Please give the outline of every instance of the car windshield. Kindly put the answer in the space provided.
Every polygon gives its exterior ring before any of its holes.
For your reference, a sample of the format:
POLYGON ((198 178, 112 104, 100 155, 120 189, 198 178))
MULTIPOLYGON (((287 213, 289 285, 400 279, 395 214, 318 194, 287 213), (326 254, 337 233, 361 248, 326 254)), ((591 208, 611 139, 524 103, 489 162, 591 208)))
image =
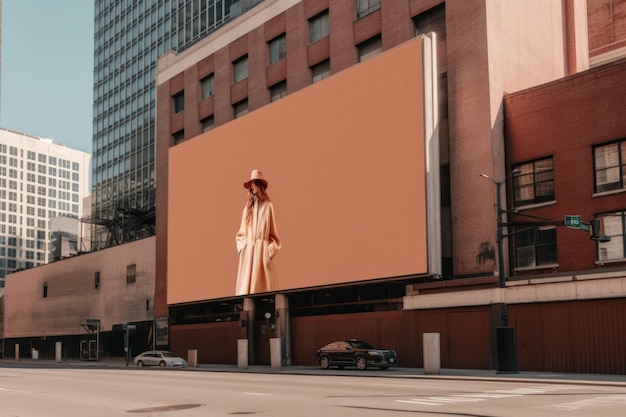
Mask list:
POLYGON ((174 358, 178 358, 178 355, 175 354, 171 352, 162 352, 163 356, 166 357, 174 358))
POLYGON ((374 347, 365 342, 361 341, 349 341, 350 345, 354 348, 365 349, 374 349, 374 347))

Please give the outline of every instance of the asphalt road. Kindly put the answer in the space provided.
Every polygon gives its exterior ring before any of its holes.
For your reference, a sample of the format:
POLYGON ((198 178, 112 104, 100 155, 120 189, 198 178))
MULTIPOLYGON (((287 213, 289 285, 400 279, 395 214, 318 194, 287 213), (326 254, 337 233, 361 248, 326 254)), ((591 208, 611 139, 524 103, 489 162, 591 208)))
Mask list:
POLYGON ((467 379, 435 379, 344 376, 331 374, 305 375, 261 373, 199 372, 172 369, 102 368, 0 367, 0 417, 111 417, 132 415, 186 417, 191 416, 216 417, 241 415, 287 417, 324 417, 450 416, 531 417, 626 416, 626 385, 599 384, 595 382, 531 381, 467 379))

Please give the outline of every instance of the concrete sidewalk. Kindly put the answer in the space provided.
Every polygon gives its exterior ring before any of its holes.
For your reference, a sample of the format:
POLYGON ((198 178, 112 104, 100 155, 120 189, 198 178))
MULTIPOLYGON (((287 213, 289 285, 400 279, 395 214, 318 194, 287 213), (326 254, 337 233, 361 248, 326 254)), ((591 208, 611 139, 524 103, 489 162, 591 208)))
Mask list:
MULTIPOLYGON (((591 384, 626 386, 626 376, 620 375, 562 373, 532 372, 500 373, 494 370, 447 369, 441 369, 439 374, 425 374, 423 368, 410 368, 398 367, 383 371, 375 368, 365 370, 351 369, 322 369, 317 366, 283 366, 279 369, 274 369, 268 365, 251 365, 244 369, 239 369, 237 365, 223 364, 200 364, 196 367, 188 367, 177 371, 194 372, 221 372, 260 373, 306 375, 344 376, 399 378, 466 379, 539 382, 546 383, 591 384)), ((78 369, 83 368, 127 368, 124 358, 106 358, 99 361, 83 361, 71 359, 58 362, 48 359, 35 360, 22 358, 18 361, 11 359, 0 359, 0 368, 23 367, 53 367, 78 369)), ((132 362, 128 364, 128 369, 138 369, 132 362)))

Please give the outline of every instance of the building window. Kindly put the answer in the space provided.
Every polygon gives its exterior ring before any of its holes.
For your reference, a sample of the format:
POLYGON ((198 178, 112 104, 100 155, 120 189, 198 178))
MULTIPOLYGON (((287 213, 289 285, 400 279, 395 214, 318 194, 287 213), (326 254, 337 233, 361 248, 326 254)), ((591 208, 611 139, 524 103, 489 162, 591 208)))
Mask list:
POLYGON ((233 63, 234 73, 234 82, 237 83, 247 78, 248 78, 248 59, 247 54, 246 56, 238 60, 233 63))
POLYGON ((312 79, 312 83, 318 82, 330 76, 330 60, 326 60, 322 62, 312 67, 311 66, 312 79))
POLYGON ((626 211, 603 214, 599 219, 603 221, 604 229, 603 234, 611 238, 609 242, 598 242, 598 261, 623 260, 626 258, 626 211))
POLYGON ((269 43, 270 53, 270 64, 273 64, 281 60, 286 57, 286 36, 287 35, 283 34, 269 43))
POLYGON ((136 281, 136 264, 132 264, 127 266, 127 284, 135 283, 136 281))
POLYGON ((210 97, 214 95, 214 75, 212 74, 200 80, 201 84, 201 99, 203 100, 210 97))
POLYGON ((43 283, 43 287, 42 294, 43 298, 47 298, 48 296, 48 283, 46 282, 43 283))
POLYGON ((213 129, 214 127, 214 116, 212 115, 201 120, 201 128, 202 132, 205 132, 213 129))
POLYGON ((176 114, 183 111, 184 109, 184 91, 181 91, 173 96, 173 110, 174 114, 176 114))
POLYGON ((437 36, 437 40, 442 40, 446 38, 446 26, 445 3, 442 4, 420 14, 414 20, 416 31, 416 35, 426 34, 430 32, 435 32, 437 36))
POLYGON ((272 102, 276 101, 281 98, 285 97, 287 94, 287 83, 286 81, 282 81, 270 87, 270 92, 271 100, 272 102))
POLYGON ((553 157, 543 159, 521 164, 513 168, 520 171, 514 178, 515 205, 520 206, 538 203, 555 200, 554 181, 553 157))
POLYGON ((173 134, 173 139, 175 144, 178 144, 184 141, 185 137, 184 136, 184 130, 181 130, 173 134))
POLYGON ((327 10, 313 18, 309 21, 310 25, 310 35, 311 43, 315 42, 329 35, 329 14, 327 10))
POLYGON ((234 114, 234 118, 237 118, 242 116, 248 113, 249 112, 248 105, 248 101, 247 99, 239 102, 234 105, 233 106, 234 114))
POLYGON ((515 234, 516 268, 528 268, 555 265, 557 261, 556 234, 556 228, 553 227, 549 228, 536 228, 526 231, 521 231, 515 234))
POLYGON ((359 19, 379 9, 380 9, 380 0, 357 0, 357 16, 359 19))
POLYGON ((378 35, 365 41, 358 45, 358 50, 359 62, 363 62, 381 53, 382 51, 382 39, 380 35, 378 35))
POLYGON ((625 188, 626 180, 626 139, 610 144, 599 146, 593 148, 595 177, 595 191, 597 193, 625 188))
POLYGON ((101 289, 100 288, 100 271, 96 271, 94 274, 94 288, 97 290, 101 289))

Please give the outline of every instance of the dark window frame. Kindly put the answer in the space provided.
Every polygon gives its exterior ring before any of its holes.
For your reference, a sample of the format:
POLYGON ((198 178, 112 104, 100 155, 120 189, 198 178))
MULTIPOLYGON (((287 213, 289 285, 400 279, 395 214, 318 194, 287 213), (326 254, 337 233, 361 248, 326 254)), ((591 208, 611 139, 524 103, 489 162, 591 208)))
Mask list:
POLYGON ((287 96, 287 82, 288 81, 284 80, 282 81, 277 83, 269 87, 270 94, 270 98, 271 102, 274 102, 278 100, 287 96))
POLYGON ((284 33, 279 36, 273 39, 268 43, 269 51, 269 61, 270 65, 274 64, 286 58, 287 53, 286 34, 284 33))
POLYGON ((127 275, 126 280, 127 278, 127 284, 132 284, 136 282, 136 264, 129 264, 131 265, 127 265, 127 275))
POLYGON ((172 104, 173 114, 177 114, 183 111, 184 111, 185 107, 184 98, 184 91, 182 91, 177 93, 172 96, 172 104))
POLYGON ((234 85, 245 80, 249 77, 249 59, 247 54, 232 62, 233 68, 233 79, 234 85), (243 68, 243 63, 245 63, 245 71, 243 71, 244 67, 243 68))
POLYGON ((214 75, 213 73, 204 77, 200 80, 201 100, 204 100, 214 95, 214 75))
MULTIPOLYGON (((592 147, 592 153, 594 168, 594 192, 599 193, 617 190, 623 190, 626 186, 626 139, 619 140, 594 146, 592 147), (598 150, 603 149, 607 149, 614 146, 616 147, 616 160, 614 163, 608 162, 604 165, 598 167, 599 157, 598 150), (604 174, 603 182, 599 181, 600 172, 604 174), (607 180, 609 176, 614 176, 616 180, 612 181, 607 180), (614 174, 609 174, 612 170, 614 174)), ((612 154, 607 153, 605 159, 612 154)))
POLYGON ((597 247, 597 262, 620 262, 626 260, 626 208, 609 213, 605 213, 596 217, 602 220, 602 228, 601 233, 609 237, 611 241, 605 242, 599 241, 597 247), (620 249, 621 246, 621 253, 616 256, 608 257, 610 253, 620 249))
POLYGON ((324 11, 309 19, 310 38, 310 42, 314 43, 330 35, 329 10, 327 9, 324 11))
POLYGON ((552 227, 544 228, 536 227, 531 229, 521 229, 516 231, 514 235, 515 255, 515 265, 517 269, 534 268, 538 268, 552 266, 558 264, 557 238, 556 227, 552 227), (527 254, 532 250, 532 262, 529 262, 530 258, 527 254))
POLYGON ((555 200, 554 158, 550 156, 517 164, 513 166, 513 170, 518 170, 521 172, 513 177, 514 204, 517 207, 548 202, 555 200), (550 169, 546 169, 546 164, 550 160, 550 169), (525 197, 526 193, 532 195, 531 197, 525 197), (530 165, 531 169, 527 169, 530 165))
POLYGON ((380 9, 381 5, 379 0, 357 0, 357 19, 360 19, 380 9))

